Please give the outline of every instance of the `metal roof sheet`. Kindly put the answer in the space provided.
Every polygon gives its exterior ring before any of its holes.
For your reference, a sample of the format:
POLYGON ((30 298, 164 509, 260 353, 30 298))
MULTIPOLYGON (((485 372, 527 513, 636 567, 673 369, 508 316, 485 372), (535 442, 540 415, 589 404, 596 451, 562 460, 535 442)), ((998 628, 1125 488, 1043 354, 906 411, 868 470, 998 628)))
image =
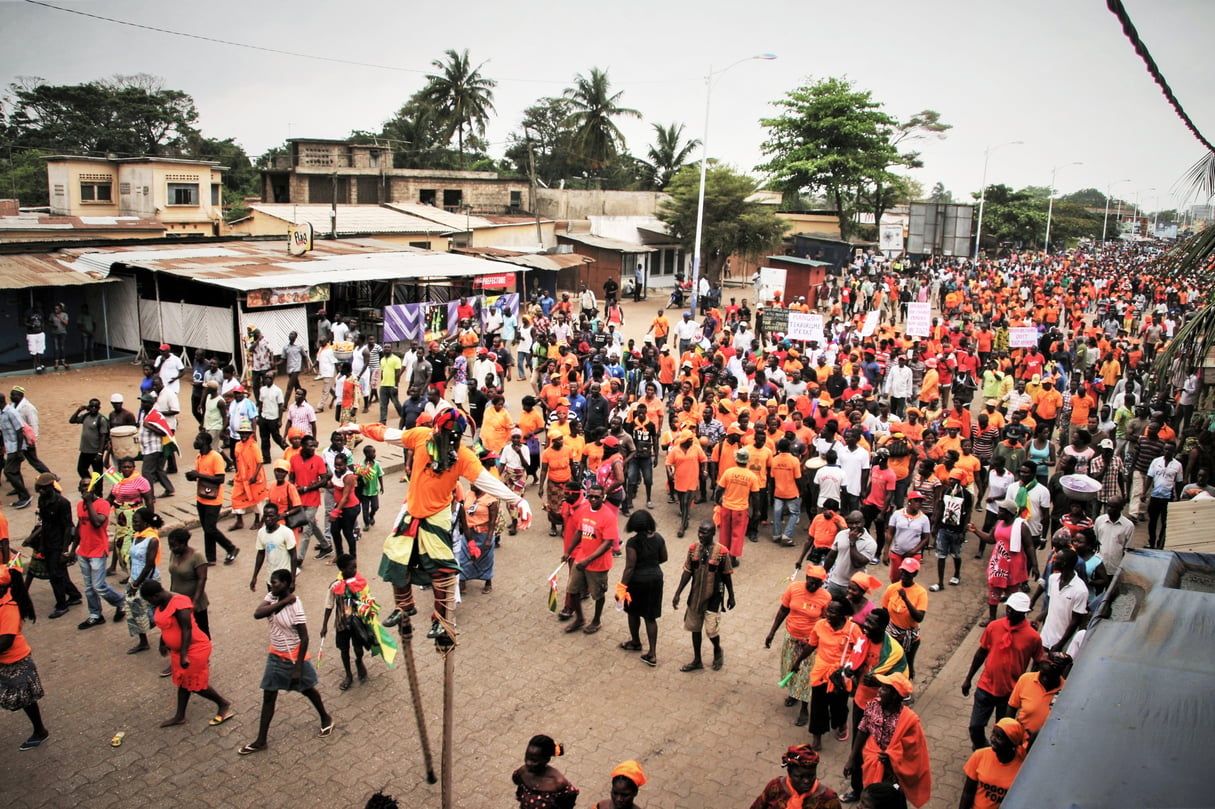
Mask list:
POLYGON ((778 261, 812 267, 826 267, 833 266, 828 262, 820 261, 793 256, 774 256, 766 257, 771 261, 778 261))
POLYGON ((595 248, 610 250, 626 253, 644 253, 655 252, 654 248, 607 237, 596 236, 585 233, 557 233, 558 239, 564 239, 595 248))
POLYGON ((57 233, 76 229, 93 230, 103 229, 153 231, 164 232, 166 228, 164 224, 155 219, 132 216, 63 216, 37 212, 25 212, 14 216, 0 216, 0 232, 9 231, 53 231, 57 233))
POLYGON ((499 270, 493 262, 472 256, 435 252, 366 239, 362 240, 318 240, 314 251, 299 257, 287 255, 284 241, 233 242, 216 245, 159 249, 144 247, 64 250, 64 268, 107 275, 115 265, 136 266, 238 291, 271 287, 309 286, 314 284, 407 279, 424 280, 489 274, 499 270))
MULTIPOLYGON (((390 233, 417 234, 447 234, 452 230, 432 220, 419 217, 391 208, 378 205, 337 205, 336 230, 339 235, 390 233)), ((258 203, 249 206, 251 210, 293 224, 310 223, 316 233, 330 233, 332 209, 331 205, 298 205, 287 203, 258 203)))
POLYGON ((37 287, 52 287, 73 286, 98 283, 116 279, 110 279, 99 273, 85 269, 77 269, 47 253, 0 254, 0 289, 23 289, 37 287))

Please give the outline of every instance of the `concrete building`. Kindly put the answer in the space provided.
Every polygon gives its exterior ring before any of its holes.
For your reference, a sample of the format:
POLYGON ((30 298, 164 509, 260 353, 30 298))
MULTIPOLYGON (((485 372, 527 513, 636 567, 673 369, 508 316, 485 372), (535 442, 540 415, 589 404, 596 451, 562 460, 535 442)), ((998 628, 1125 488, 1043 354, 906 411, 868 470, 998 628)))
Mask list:
POLYGON ((288 139, 288 154, 277 157, 272 167, 262 170, 262 201, 268 203, 345 204, 422 203, 450 211, 505 215, 534 210, 527 180, 520 178, 501 178, 496 172, 445 170, 403 169, 393 168, 393 150, 387 146, 357 144, 344 140, 304 139, 288 139))
POLYGON ((74 217, 134 217, 155 219, 164 224, 167 235, 190 234, 222 235, 222 191, 224 167, 215 162, 157 157, 113 158, 60 155, 46 158, 51 215, 74 217))

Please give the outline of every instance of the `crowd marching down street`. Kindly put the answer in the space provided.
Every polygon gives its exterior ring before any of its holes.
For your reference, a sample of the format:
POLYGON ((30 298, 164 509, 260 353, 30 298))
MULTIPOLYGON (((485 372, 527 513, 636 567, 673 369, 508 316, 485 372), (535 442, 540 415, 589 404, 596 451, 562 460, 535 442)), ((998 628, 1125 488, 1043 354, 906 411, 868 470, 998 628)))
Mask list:
MULTIPOLYGON (((777 644, 784 703, 807 737, 780 761, 786 773, 756 788, 753 809, 924 806, 932 796, 930 745, 913 704, 921 628, 933 626, 934 597, 962 583, 964 554, 981 560, 986 576, 982 639, 961 689, 974 703, 966 728, 975 752, 966 763, 962 807, 999 807, 1084 646, 1085 631, 1142 520, 1152 549, 1167 547, 1169 502, 1215 495, 1215 432, 1200 416, 1201 370, 1182 361, 1152 365, 1204 299, 1197 279, 1173 276, 1148 248, 1115 244, 1060 253, 913 262, 865 256, 804 295, 757 298, 751 287, 711 289, 697 312, 662 310, 626 331, 617 288, 536 295, 518 312, 463 299, 450 340, 388 345, 321 314, 312 357, 295 334, 280 348, 251 332, 246 374, 199 349, 187 365, 166 344, 145 368, 136 407, 127 408, 129 394, 101 391, 70 418, 82 431, 76 475, 52 472, 38 455, 39 412, 19 385, 0 404, 10 508, 39 510, 32 535, 12 538, 0 519, 0 706, 27 714, 33 728, 21 751, 46 744, 57 721, 39 710, 43 689, 23 624, 37 618, 28 591, 44 578, 54 594, 53 620, 75 613, 83 630, 125 620, 135 655, 159 646, 177 690, 176 710, 162 726, 183 724, 191 694, 215 703, 212 726, 231 720, 233 683, 210 683, 209 569, 245 562, 269 632, 258 735, 236 752, 245 757, 266 750, 279 692, 299 691, 311 702, 323 738, 342 720, 325 704, 310 654, 334 626, 343 692, 367 677, 365 653, 393 662, 415 614, 440 652, 458 642, 457 604, 472 580, 493 592, 495 552, 505 537, 529 533, 531 559, 550 577, 554 632, 592 636, 604 627, 609 594, 627 615, 628 635, 618 647, 657 668, 660 609, 666 599, 681 615, 692 653, 677 666, 691 680, 726 666, 722 635, 755 546, 787 556, 790 569, 764 644, 777 644), (330 563, 318 639, 294 587, 304 569, 330 563), (386 479, 375 449, 388 443, 404 447, 405 504, 380 503, 386 479), (166 530, 156 505, 167 497, 194 499, 199 530, 166 530), (847 751, 843 795, 818 780, 823 738, 847 751), (376 576, 391 585, 392 603, 380 605, 371 593, 376 576), (665 512, 683 545, 658 533, 656 515, 665 512), (531 385, 519 402, 505 398, 512 379, 531 385), (334 344, 349 341, 356 350, 339 360, 334 344), (192 450, 184 446, 185 426, 198 427, 192 450)), ((575 806, 580 792, 550 762, 563 751, 550 736, 536 735, 512 778, 524 809, 575 806)), ((612 796, 596 806, 631 807, 646 779, 641 763, 626 760, 612 771, 612 796)))

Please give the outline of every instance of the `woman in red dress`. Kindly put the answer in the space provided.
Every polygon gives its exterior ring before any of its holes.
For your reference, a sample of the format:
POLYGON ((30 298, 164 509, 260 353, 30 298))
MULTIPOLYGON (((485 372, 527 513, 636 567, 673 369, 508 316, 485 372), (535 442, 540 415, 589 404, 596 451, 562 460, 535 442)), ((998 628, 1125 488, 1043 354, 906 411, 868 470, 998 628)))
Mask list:
POLYGON ((199 629, 194 617, 193 605, 189 597, 166 590, 158 581, 147 581, 141 588, 141 597, 153 607, 153 621, 161 631, 160 654, 170 656, 172 682, 177 686, 177 711, 172 717, 162 723, 161 727, 185 724, 185 714, 190 695, 196 693, 216 703, 217 712, 209 724, 213 726, 223 724, 235 714, 229 702, 209 685, 209 660, 212 648, 210 638, 199 629))

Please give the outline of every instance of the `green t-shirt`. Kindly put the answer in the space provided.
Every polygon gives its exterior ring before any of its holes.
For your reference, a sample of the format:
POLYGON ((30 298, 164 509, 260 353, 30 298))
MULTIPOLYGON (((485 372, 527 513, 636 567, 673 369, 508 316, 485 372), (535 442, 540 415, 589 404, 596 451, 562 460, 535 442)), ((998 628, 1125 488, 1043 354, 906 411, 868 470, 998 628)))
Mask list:
POLYGON ((362 464, 355 469, 359 482, 359 494, 366 497, 378 496, 382 489, 383 471, 377 460, 367 464, 362 464))

